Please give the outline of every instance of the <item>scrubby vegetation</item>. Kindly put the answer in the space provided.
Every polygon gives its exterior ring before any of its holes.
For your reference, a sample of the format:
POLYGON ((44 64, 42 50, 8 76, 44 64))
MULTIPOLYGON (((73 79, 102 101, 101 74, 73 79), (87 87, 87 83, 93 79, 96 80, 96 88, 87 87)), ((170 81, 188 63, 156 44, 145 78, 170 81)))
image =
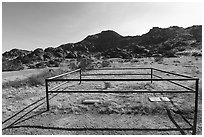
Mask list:
POLYGON ((163 59, 163 57, 155 57, 154 60, 155 62, 162 63, 163 59))
POLYGON ((46 70, 39 74, 33 75, 25 79, 21 80, 9 81, 2 84, 2 88, 7 88, 11 87, 16 88, 27 86, 29 87, 33 86, 44 85, 45 83, 45 79, 53 76, 58 75, 67 71, 64 70, 62 69, 57 69, 52 71, 46 70))
POLYGON ((2 71, 16 71, 24 69, 24 67, 22 63, 23 62, 21 62, 17 60, 9 60, 3 57, 2 60, 2 71))
MULTIPOLYGON (((89 70, 94 68, 98 68, 99 66, 106 67, 110 67, 110 61, 106 60, 105 60, 101 62, 97 62, 101 65, 98 66, 94 65, 94 61, 88 57, 83 57, 85 58, 81 58, 79 61, 75 60, 71 60, 68 65, 66 70, 59 67, 59 69, 55 69, 52 71, 50 71, 46 70, 39 74, 35 75, 33 75, 25 79, 21 80, 10 81, 5 83, 3 83, 2 87, 5 88, 12 87, 17 88, 25 86, 31 86, 44 85, 45 81, 46 77, 47 78, 61 74, 71 70, 79 69, 80 68, 83 70, 89 70)), ((41 62, 37 64, 36 63, 37 68, 44 68, 45 66, 46 65, 42 62, 41 62)), ((52 64, 52 66, 58 66, 59 64, 55 61, 49 61, 50 64, 52 64)), ((30 67, 32 67, 31 65, 30 67)))
POLYGON ((89 69, 89 70, 93 68, 94 67, 93 64, 93 60, 89 59, 91 58, 85 57, 81 59, 80 59, 78 68, 81 68, 82 70, 89 69))
POLYGON ((103 60, 102 63, 102 67, 109 67, 110 65, 110 61, 106 60, 103 60))

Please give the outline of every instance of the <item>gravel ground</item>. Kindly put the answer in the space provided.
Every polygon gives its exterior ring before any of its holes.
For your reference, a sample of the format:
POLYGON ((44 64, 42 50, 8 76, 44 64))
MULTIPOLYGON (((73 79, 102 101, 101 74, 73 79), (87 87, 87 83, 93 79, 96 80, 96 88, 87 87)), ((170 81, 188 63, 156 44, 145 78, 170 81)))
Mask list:
MULTIPOLYGON (((73 93, 63 94, 59 94, 52 98, 50 102, 50 111, 46 111, 45 99, 43 99, 37 103, 35 103, 23 111, 24 108, 37 101, 45 96, 45 86, 40 86, 36 87, 24 87, 16 89, 12 88, 2 89, 2 113, 3 129, 17 120, 15 124, 10 128, 2 130, 3 135, 64 135, 68 134, 73 135, 83 134, 90 135, 170 135, 190 134, 190 131, 172 131, 166 130, 167 128, 172 130, 182 128, 186 128, 190 125, 181 117, 181 113, 189 121, 192 123, 193 113, 193 100, 194 96, 189 94, 185 95, 181 94, 165 94, 165 96, 169 97, 175 104, 182 111, 178 113, 177 109, 170 103, 153 103, 148 100, 148 96, 161 96, 161 94, 98 94, 100 93, 93 94, 73 93), (85 105, 81 103, 85 99, 97 99, 101 102, 90 105, 85 105), (116 130, 85 130, 88 128, 115 128, 116 130), (5 120, 20 111, 23 112, 6 122, 5 120), (86 128, 81 131, 69 130, 69 128, 75 128, 86 128), (119 128, 135 128, 135 130, 118 130, 119 128), (147 131, 146 128, 157 129, 147 131), (35 108, 37 105, 41 105, 39 107, 35 108)), ((166 82, 140 83, 142 82, 110 82, 110 87, 106 88, 104 82, 100 82, 90 83, 82 82, 80 86, 78 83, 69 83, 61 87, 65 90, 88 90, 92 89, 97 90, 133 90, 142 89, 146 90, 163 89, 179 89, 175 86, 166 82)), ((201 63, 194 61, 194 58, 182 58, 182 59, 173 58, 168 60, 165 59, 161 65, 156 63, 150 64, 150 60, 144 59, 137 64, 128 62, 115 65, 122 66, 137 66, 142 64, 142 62, 148 62, 142 66, 146 67, 151 66, 164 69, 165 70, 197 76, 201 79, 201 63), (195 68, 183 67, 193 63, 195 68), (178 60, 181 62, 178 66, 172 64, 178 60), (188 62, 191 59, 193 62, 188 62)), ((199 93, 199 106, 197 134, 202 135, 202 95, 199 93)), ((200 84, 199 91, 202 92, 202 84, 200 84)), ((183 83, 188 85, 193 88, 191 83, 183 83)), ((52 86, 56 85, 58 83, 51 83, 52 86)), ((167 77, 169 75, 162 75, 167 77)), ((53 93, 50 97, 54 96, 53 93)), ((92 73, 96 73, 93 70, 92 73)), ((132 73, 130 70, 128 73, 132 73)), ((125 78, 120 76, 119 78, 125 78)))

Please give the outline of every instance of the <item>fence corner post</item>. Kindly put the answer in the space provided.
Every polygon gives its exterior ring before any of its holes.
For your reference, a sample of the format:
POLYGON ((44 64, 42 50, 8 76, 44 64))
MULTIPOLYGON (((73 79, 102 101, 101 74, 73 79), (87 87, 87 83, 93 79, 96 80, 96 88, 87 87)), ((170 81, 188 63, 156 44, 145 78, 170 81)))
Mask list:
POLYGON ((198 106, 198 93, 199 79, 196 79, 195 86, 195 108, 194 112, 195 110, 194 115, 194 119, 192 131, 192 135, 196 135, 196 132, 197 120, 198 106))
POLYGON ((151 68, 151 82, 152 84, 152 80, 153 72, 153 68, 151 68))
POLYGON ((80 83, 78 84, 81 84, 81 74, 82 76, 81 67, 80 70, 80 83))
POLYGON ((47 107, 47 111, 49 111, 49 100, 48 87, 48 82, 46 78, 45 80, 46 92, 46 99, 47 107))

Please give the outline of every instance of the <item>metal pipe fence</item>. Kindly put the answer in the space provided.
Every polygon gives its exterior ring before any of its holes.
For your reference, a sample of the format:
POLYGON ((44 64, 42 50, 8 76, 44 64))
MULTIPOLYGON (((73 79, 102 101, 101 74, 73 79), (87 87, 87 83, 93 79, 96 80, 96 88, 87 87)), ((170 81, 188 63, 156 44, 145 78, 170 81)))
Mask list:
POLYGON ((49 93, 191 93, 195 95, 195 102, 194 107, 195 105, 194 115, 194 119, 192 128, 189 128, 192 130, 192 134, 195 135, 196 133, 197 118, 198 108, 198 94, 199 78, 197 78, 190 76, 185 75, 172 72, 170 72, 155 68, 102 68, 98 69, 92 69, 97 71, 104 70, 129 70, 127 69, 134 70, 148 70, 148 72, 147 73, 143 73, 119 74, 112 74, 114 73, 104 74, 101 73, 97 74, 83 74, 81 69, 79 69, 69 72, 60 75, 45 79, 46 93, 47 110, 49 111, 49 93), (149 81, 152 83, 156 81, 166 81, 186 89, 187 90, 150 90, 152 91, 146 90, 140 90, 120 91, 113 91, 107 90, 109 91, 91 90, 67 90, 59 91, 53 90, 56 88, 52 88, 50 91, 47 84, 50 82, 64 82, 60 84, 55 87, 59 87, 64 84, 71 81, 78 81, 80 85, 83 81, 134 81, 149 81), (134 76, 141 75, 146 75, 151 77, 149 78, 142 79, 136 78, 124 78, 120 79, 114 78, 104 78, 106 79, 100 78, 94 78, 88 79, 82 77, 95 76, 104 76, 112 75, 116 76, 127 75, 136 75, 134 76), (159 76, 154 74, 154 71, 171 74, 172 75, 181 77, 183 78, 163 78, 159 76), (195 83, 195 89, 193 89, 184 85, 177 83, 179 81, 194 81, 195 83), (59 78, 61 77, 72 74, 78 72, 79 74, 79 78, 72 78, 74 79, 68 78, 59 78))

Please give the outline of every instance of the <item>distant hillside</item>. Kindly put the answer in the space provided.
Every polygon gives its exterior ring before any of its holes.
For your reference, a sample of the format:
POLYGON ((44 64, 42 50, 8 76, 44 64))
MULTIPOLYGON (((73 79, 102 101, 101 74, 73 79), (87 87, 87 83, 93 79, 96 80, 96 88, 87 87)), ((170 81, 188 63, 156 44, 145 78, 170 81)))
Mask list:
POLYGON ((16 70, 22 69, 26 66, 32 66, 36 64, 44 64, 44 66, 58 66, 59 62, 71 58, 80 58, 84 55, 88 56, 95 53, 100 53, 100 55, 106 58, 110 58, 117 57, 121 58, 144 57, 150 57, 158 54, 165 57, 174 57, 178 52, 182 52, 186 50, 202 50, 202 25, 196 25, 186 28, 179 27, 177 26, 173 26, 168 28, 164 28, 154 27, 147 33, 140 36, 122 36, 116 32, 111 30, 103 31, 97 34, 87 36, 86 38, 79 42, 75 43, 69 43, 61 45, 55 48, 49 47, 44 50, 40 48, 35 49, 34 51, 30 51, 18 49, 13 49, 2 54, 3 60, 2 66, 3 70, 12 70, 10 66, 18 66, 16 70), (52 62, 51 64, 48 62, 52 62), (21 65, 19 66, 15 64, 21 65))

